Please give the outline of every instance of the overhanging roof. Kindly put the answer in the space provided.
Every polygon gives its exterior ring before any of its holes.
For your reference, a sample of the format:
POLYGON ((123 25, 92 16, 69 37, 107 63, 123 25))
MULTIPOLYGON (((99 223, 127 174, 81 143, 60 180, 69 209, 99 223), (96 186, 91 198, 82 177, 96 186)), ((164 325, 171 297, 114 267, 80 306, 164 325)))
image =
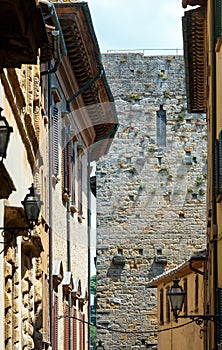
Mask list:
POLYGON ((204 250, 197 251, 193 254, 191 258, 183 263, 174 268, 170 269, 166 271, 162 274, 150 280, 146 286, 147 287, 149 288, 156 287, 160 284, 164 283, 168 283, 171 282, 173 277, 178 276, 176 277, 181 277, 185 276, 192 271, 192 268, 198 269, 199 268, 203 265, 203 261, 207 260, 206 259, 206 249, 202 249, 204 250), (192 267, 191 269, 191 265, 192 263, 192 267))
MULTIPOLYGON (((66 46, 69 64, 71 65, 73 75, 78 85, 76 90, 72 92, 68 99, 69 106, 71 113, 78 108, 86 108, 86 112, 90 119, 90 125, 86 126, 83 119, 81 124, 81 118, 79 118, 77 130, 84 134, 86 140, 87 135, 87 130, 93 127, 95 132, 94 137, 87 146, 91 146, 96 144, 100 141, 99 145, 91 150, 91 159, 95 160, 105 153, 109 148, 117 128, 118 123, 114 100, 107 81, 101 59, 101 55, 92 22, 88 4, 84 2, 74 3, 55 3, 56 12, 60 23, 64 39, 66 46), (80 106, 76 104, 76 100, 83 102, 80 106)), ((44 4, 40 2, 46 23, 52 25, 47 8, 44 4)), ((73 120, 76 115, 73 113, 73 120)))
POLYGON ((184 53, 185 66, 186 82, 186 88, 188 111, 190 113, 202 113, 206 111, 206 42, 206 10, 203 6, 190 11, 187 11, 182 19, 183 29, 184 53))

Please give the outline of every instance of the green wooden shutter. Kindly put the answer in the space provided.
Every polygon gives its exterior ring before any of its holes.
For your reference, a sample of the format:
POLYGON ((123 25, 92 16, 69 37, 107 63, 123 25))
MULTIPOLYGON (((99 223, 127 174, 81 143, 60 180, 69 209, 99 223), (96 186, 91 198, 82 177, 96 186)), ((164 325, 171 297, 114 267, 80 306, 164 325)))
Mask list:
POLYGON ((222 3, 221 5, 222 0, 216 0, 216 4, 215 2, 216 8, 216 12, 215 16, 216 14, 215 23, 215 38, 216 40, 221 37, 222 37, 222 12, 221 14, 222 8, 222 3))
MULTIPOLYGON (((219 287, 216 292, 216 314, 222 314, 222 288, 220 287, 219 287)), ((222 345, 222 334, 221 319, 218 319, 218 321, 216 321, 216 326, 217 342, 217 346, 222 345)))

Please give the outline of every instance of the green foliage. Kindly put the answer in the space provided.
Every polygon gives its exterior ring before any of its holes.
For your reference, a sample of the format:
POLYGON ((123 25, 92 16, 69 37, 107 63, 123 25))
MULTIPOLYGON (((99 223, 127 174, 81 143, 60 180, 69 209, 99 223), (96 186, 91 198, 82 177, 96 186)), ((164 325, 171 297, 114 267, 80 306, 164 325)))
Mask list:
POLYGON ((205 193, 204 189, 200 188, 199 190, 199 194, 200 196, 204 196, 205 194, 205 193))
POLYGON ((196 182, 196 186, 200 186, 203 182, 203 181, 202 177, 197 177, 196 182))

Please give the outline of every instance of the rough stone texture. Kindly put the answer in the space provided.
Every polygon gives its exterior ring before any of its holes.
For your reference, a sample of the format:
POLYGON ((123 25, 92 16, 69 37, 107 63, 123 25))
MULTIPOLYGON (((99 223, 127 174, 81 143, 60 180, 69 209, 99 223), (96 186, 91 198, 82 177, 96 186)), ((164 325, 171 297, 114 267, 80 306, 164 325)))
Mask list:
POLYGON ((206 165, 207 155, 206 151, 207 133, 205 115, 189 115, 186 110, 184 63, 182 56, 144 56, 140 54, 104 54, 103 59, 106 73, 116 104, 120 126, 109 152, 97 165, 97 202, 98 206, 97 239, 97 325, 102 327, 97 329, 98 339, 102 339, 106 349, 138 349, 145 348, 144 343, 155 343, 157 322, 156 290, 146 288, 146 283, 153 277, 189 258, 193 251, 202 248, 205 243, 205 227, 206 187, 207 169, 206 165), (166 114, 166 146, 159 146, 164 139, 164 124, 162 136, 157 143, 157 112, 162 104, 166 114))

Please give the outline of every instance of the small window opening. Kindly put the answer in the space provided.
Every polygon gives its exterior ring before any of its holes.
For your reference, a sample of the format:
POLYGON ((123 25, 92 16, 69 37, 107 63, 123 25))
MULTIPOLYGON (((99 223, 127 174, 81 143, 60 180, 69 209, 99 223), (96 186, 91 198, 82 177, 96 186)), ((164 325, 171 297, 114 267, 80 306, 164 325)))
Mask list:
POLYGON ((162 255, 162 249, 157 249, 157 255, 162 255))
POLYGON ((160 105, 160 107, 159 111, 155 112, 157 113, 156 123, 157 141, 157 145, 160 146, 166 147, 166 112, 163 108, 163 105, 160 105))
POLYGON ((133 195, 129 195, 129 197, 130 201, 134 201, 134 196, 133 195))
POLYGON ((192 193, 192 199, 195 200, 197 199, 197 193, 192 193))
POLYGON ((118 249, 118 255, 123 255, 123 249, 119 248, 118 249))
POLYGON ((131 164, 131 157, 128 157, 126 158, 127 164, 131 164))
POLYGON ((190 157, 191 155, 191 151, 186 151, 186 156, 190 157))
POLYGON ((139 251, 138 249, 139 255, 143 255, 143 249, 139 249, 139 251))
POLYGON ((184 218, 185 217, 183 212, 180 212, 179 214, 179 218, 184 218))
POLYGON ((161 165, 162 161, 162 157, 157 157, 158 161, 158 165, 161 165))

